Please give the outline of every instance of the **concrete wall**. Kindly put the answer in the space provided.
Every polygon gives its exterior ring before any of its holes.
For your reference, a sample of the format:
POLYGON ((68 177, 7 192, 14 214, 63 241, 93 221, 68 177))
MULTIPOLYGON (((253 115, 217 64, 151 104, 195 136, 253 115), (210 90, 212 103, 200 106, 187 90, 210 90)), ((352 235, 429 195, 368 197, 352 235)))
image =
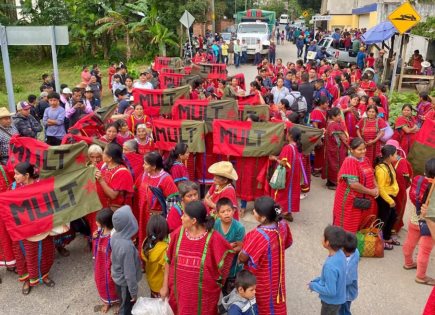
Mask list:
POLYGON ((352 8, 354 8, 355 2, 355 0, 322 0, 321 10, 321 14, 338 15, 342 15, 351 14, 352 8))
POLYGON ((352 27, 352 15, 333 15, 331 20, 328 23, 328 28, 329 30, 333 30, 336 28, 340 28, 341 30, 345 29, 349 29, 348 30, 352 27))

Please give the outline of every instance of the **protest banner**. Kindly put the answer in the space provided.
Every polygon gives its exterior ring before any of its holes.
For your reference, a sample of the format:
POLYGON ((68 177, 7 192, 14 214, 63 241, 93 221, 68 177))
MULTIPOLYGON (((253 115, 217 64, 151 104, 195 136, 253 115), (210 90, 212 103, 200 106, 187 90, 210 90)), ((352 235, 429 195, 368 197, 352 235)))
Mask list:
POLYGON ((316 128, 297 124, 292 124, 290 123, 292 127, 296 127, 300 129, 302 131, 301 132, 302 154, 310 154, 314 149, 315 145, 319 143, 320 142, 323 135, 323 130, 321 129, 316 128))
POLYGON ((245 77, 243 73, 238 73, 233 76, 229 76, 227 79, 227 81, 231 82, 234 77, 237 80, 238 84, 238 85, 241 89, 246 90, 246 88, 245 77))
POLYGON ((417 132, 414 143, 411 148, 410 152, 407 158, 411 164, 415 175, 423 175, 426 162, 431 158, 435 157, 435 120, 426 120, 423 125, 421 129, 417 132))
POLYGON ((201 76, 202 78, 211 79, 227 79, 227 74, 226 65, 224 64, 204 64, 200 63, 202 64, 196 64, 192 65, 191 74, 197 74, 201 76))
POLYGON ((113 103, 113 104, 106 106, 101 107, 96 110, 95 112, 100 119, 105 123, 109 120, 118 107, 118 103, 113 103))
POLYGON ((65 165, 69 165, 68 171, 39 181, 15 190, 4 192, 0 195, 0 218, 4 223, 10 236, 13 241, 19 241, 42 233, 49 232, 55 227, 65 224, 82 217, 89 213, 99 210, 102 206, 98 197, 95 176, 95 167, 82 167, 79 169, 74 168, 71 172, 71 163, 65 160, 65 165))
POLYGON ((20 137, 16 135, 11 138, 9 148, 9 156, 8 167, 13 168, 17 164, 21 162, 27 162, 39 169, 40 178, 45 178, 65 173, 66 171, 70 172, 82 169, 86 166, 87 158, 87 144, 82 142, 57 146, 50 146, 45 143, 35 139, 26 137, 20 137))
POLYGON ((105 134, 104 122, 99 115, 93 112, 88 114, 81 118, 72 126, 68 130, 68 132, 72 133, 76 132, 81 134, 83 136, 93 138, 91 137, 99 138, 105 134))
POLYGON ((244 105, 241 110, 239 107, 239 117, 241 121, 245 121, 247 118, 249 114, 254 114, 258 116, 261 121, 269 121, 270 117, 270 109, 268 105, 244 105))
POLYGON ((168 151, 173 149, 177 143, 183 142, 187 144, 190 152, 196 152, 201 153, 205 151, 204 136, 205 138, 205 124, 203 121, 185 120, 154 119, 153 124, 153 131, 155 138, 155 146, 159 149, 168 151))
POLYGON ((238 96, 237 99, 239 107, 239 110, 243 110, 243 107, 246 105, 260 105, 260 98, 258 94, 249 94, 251 95, 242 96, 238 96))
POLYGON ((134 88, 132 94, 133 92, 134 100, 135 104, 140 104, 143 106, 145 114, 151 117, 157 117, 161 115, 166 115, 171 113, 172 106, 173 106, 176 100, 182 97, 187 96, 190 91, 190 85, 185 85, 180 87, 168 89, 140 89, 134 88))
POLYGON ((181 119, 184 120, 191 120, 206 121, 206 132, 212 132, 211 122, 215 119, 237 120, 237 104, 235 100, 230 99, 214 101, 204 100, 198 100, 178 99, 172 108, 172 119, 177 120, 181 119))
POLYGON ((180 74, 184 74, 184 68, 182 67, 178 68, 164 68, 160 69, 159 77, 163 74, 173 74, 175 73, 180 74))
POLYGON ((159 71, 163 68, 177 68, 181 67, 182 63, 181 58, 177 57, 164 57, 156 56, 154 62, 154 70, 159 71))
POLYGON ((184 84, 183 83, 183 79, 185 75, 186 74, 178 73, 162 73, 159 75, 160 89, 179 87, 184 84))
POLYGON ((234 121, 222 120, 214 120, 213 125, 213 152, 216 154, 230 155, 234 156, 255 157, 273 155, 278 155, 284 143, 284 136, 285 124, 281 122, 277 123, 271 122, 246 122, 248 121, 234 123, 234 121))

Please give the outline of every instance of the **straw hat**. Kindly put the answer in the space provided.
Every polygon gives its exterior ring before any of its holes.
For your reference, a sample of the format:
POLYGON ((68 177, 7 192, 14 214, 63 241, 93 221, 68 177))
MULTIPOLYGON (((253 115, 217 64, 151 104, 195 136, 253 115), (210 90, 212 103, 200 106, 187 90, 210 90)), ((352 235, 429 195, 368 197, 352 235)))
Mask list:
POLYGON ((223 161, 212 164, 208 169, 208 172, 214 175, 216 175, 224 177, 233 180, 237 180, 238 178, 237 172, 234 169, 232 163, 231 163, 227 161, 223 161))
POLYGON ((0 110, 0 119, 6 117, 11 117, 12 115, 7 108, 3 107, 1 107, 0 110))

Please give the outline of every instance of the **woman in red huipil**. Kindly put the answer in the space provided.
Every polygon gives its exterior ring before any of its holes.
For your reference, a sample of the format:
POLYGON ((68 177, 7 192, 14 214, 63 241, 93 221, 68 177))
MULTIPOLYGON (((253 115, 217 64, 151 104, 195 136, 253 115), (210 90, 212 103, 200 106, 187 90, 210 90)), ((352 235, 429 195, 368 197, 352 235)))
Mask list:
MULTIPOLYGON (((22 293, 27 296, 30 292, 32 287, 42 283, 49 287, 54 287, 55 283, 48 276, 50 270, 54 261, 54 255, 55 249, 53 236, 47 231, 46 233, 39 234, 27 239, 13 242, 13 248, 16 261, 16 270, 20 280, 23 284, 22 293)), ((15 166, 15 181, 12 186, 12 189, 19 189, 23 187, 37 182, 38 180, 33 166, 27 162, 21 162, 15 166)))
POLYGON ((300 211, 301 184, 302 166, 301 160, 302 158, 301 130, 296 127, 292 127, 287 133, 288 144, 284 146, 279 156, 270 156, 271 160, 276 161, 286 168, 286 176, 285 189, 271 191, 271 197, 280 205, 283 210, 283 218, 291 222, 293 219, 292 213, 300 211))
POLYGON ((231 162, 225 161, 221 161, 211 165, 208 169, 208 172, 213 175, 213 183, 211 186, 204 199, 204 202, 207 208, 208 213, 215 213, 216 209, 216 204, 218 200, 225 197, 231 200, 235 210, 234 217, 237 221, 239 218, 238 204, 235 189, 233 185, 233 181, 238 181, 238 175, 233 166, 231 162))
POLYGON ((174 183, 178 185, 180 182, 189 180, 189 173, 187 168, 185 164, 189 158, 190 154, 188 150, 188 145, 183 142, 179 142, 175 147, 175 148, 170 151, 168 158, 164 162, 164 169, 173 177, 174 183))
POLYGON ((350 73, 351 82, 349 83, 353 84, 356 83, 360 83, 361 77, 361 71, 357 66, 356 64, 352 64, 351 69, 351 75, 350 73))
POLYGON ((412 114, 412 107, 409 103, 402 106, 402 115, 397 118, 395 124, 395 129, 393 138, 399 142, 406 155, 410 150, 413 143, 414 143, 416 134, 419 130, 416 119, 412 114))
POLYGON ((344 121, 350 142, 352 139, 357 137, 357 131, 356 126, 360 119, 363 113, 359 111, 359 102, 360 100, 357 94, 353 94, 349 96, 345 96, 342 98, 347 98, 337 104, 337 107, 341 109, 341 110, 344 115, 344 121))
POLYGON ((326 185, 328 189, 335 190, 337 185, 337 179, 339 170, 347 155, 349 147, 349 139, 345 129, 341 121, 341 112, 339 108, 335 107, 328 111, 329 120, 325 135, 325 166, 323 169, 322 178, 327 180, 326 185))
POLYGON ((403 226, 403 218, 406 206, 407 200, 407 189, 411 186, 411 182, 413 177, 413 170, 410 162, 406 159, 406 155, 404 151, 396 140, 391 139, 386 142, 386 145, 393 145, 397 150, 398 154, 397 161, 394 165, 396 172, 396 178, 399 188, 399 192, 395 198, 397 219, 393 227, 393 229, 397 234, 403 226))
POLYGON ((138 177, 135 183, 135 215, 137 215, 139 225, 138 242, 140 247, 146 237, 146 228, 150 215, 163 215, 166 217, 168 211, 167 207, 167 203, 174 203, 178 197, 178 189, 173 180, 170 174, 164 171, 163 158, 158 152, 153 151, 146 154, 144 158, 144 171, 142 175, 138 177))
POLYGON ((386 88, 384 84, 381 84, 377 85, 377 94, 381 101, 382 107, 384 109, 385 115, 385 120, 388 121, 389 119, 389 102, 387 97, 384 93, 386 92, 386 88))
POLYGON ((152 132, 151 124, 145 125, 147 124, 141 124, 137 126, 136 135, 136 140, 138 143, 138 150, 139 154, 143 155, 147 154, 147 153, 155 150, 155 145, 153 137, 152 132))
MULTIPOLYGON (((319 101, 321 103, 310 113, 310 120, 313 126, 314 127, 320 129, 325 129, 327 121, 327 110, 329 106, 329 101, 327 97, 322 96, 319 101)), ((313 168, 314 170, 312 174, 317 177, 320 176, 323 166, 324 168, 325 158, 324 145, 325 144, 321 143, 315 146, 314 152, 315 154, 314 159, 314 163, 313 168)))
POLYGON ((374 172, 371 162, 365 156, 366 150, 366 146, 363 140, 359 138, 354 138, 350 144, 350 155, 344 161, 339 171, 338 178, 338 182, 334 200, 333 215, 333 225, 340 226, 345 230, 352 233, 356 233, 364 219, 369 215, 377 215, 377 206, 375 199, 379 194, 375 179, 374 172), (354 207, 354 201, 356 197, 369 199, 372 202, 370 208, 365 210, 358 209, 354 207))
POLYGON ((361 79, 360 86, 364 91, 367 95, 369 97, 373 97, 375 92, 377 88, 376 84, 374 81, 370 80, 369 75, 368 77, 367 73, 363 75, 361 79))
POLYGON ((100 311, 105 314, 113 305, 119 303, 120 300, 117 294, 115 283, 113 281, 111 275, 111 254, 112 252, 110 244, 111 233, 113 229, 112 217, 113 213, 112 209, 108 208, 103 208, 97 213, 96 220, 99 229, 93 233, 93 243, 92 241, 93 248, 94 270, 94 279, 98 293, 104 305, 98 305, 94 307, 94 311, 100 311))
POLYGON ((144 114, 144 109, 142 104, 137 104, 134 106, 134 110, 133 112, 127 120, 127 123, 128 127, 132 134, 136 134, 137 126, 141 124, 145 124, 149 121, 149 117, 148 116, 144 114))
MULTIPOLYGON (((6 229, 4 222, 0 218, 0 266, 3 266, 7 268, 7 270, 13 272, 15 269, 16 260, 13 251, 13 244, 9 234, 6 229)), ((0 165, 0 192, 3 192, 9 190, 13 181, 13 177, 9 174, 3 165, 0 165)))
POLYGON ((100 170, 97 171, 95 176, 98 182, 97 189, 98 194, 103 207, 115 210, 124 205, 132 205, 133 181, 132 175, 126 166, 122 156, 123 152, 121 147, 118 144, 108 143, 103 152, 103 164, 100 170))
POLYGON ((380 156, 381 145, 380 140, 384 134, 384 130, 387 126, 386 122, 381 118, 377 118, 378 110, 376 105, 368 105, 366 113, 367 113, 367 117, 360 120, 356 126, 357 130, 357 135, 365 142, 367 151, 365 155, 370 162, 372 166, 374 166, 376 157, 380 156))

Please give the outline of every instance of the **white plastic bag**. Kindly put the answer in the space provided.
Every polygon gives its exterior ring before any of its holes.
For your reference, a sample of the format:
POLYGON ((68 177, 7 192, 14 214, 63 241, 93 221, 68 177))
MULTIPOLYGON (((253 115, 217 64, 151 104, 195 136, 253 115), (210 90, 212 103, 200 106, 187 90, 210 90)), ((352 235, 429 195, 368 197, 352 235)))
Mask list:
POLYGON ((168 299, 163 300, 159 298, 139 297, 132 310, 132 315, 174 315, 174 314, 168 302, 168 299))

